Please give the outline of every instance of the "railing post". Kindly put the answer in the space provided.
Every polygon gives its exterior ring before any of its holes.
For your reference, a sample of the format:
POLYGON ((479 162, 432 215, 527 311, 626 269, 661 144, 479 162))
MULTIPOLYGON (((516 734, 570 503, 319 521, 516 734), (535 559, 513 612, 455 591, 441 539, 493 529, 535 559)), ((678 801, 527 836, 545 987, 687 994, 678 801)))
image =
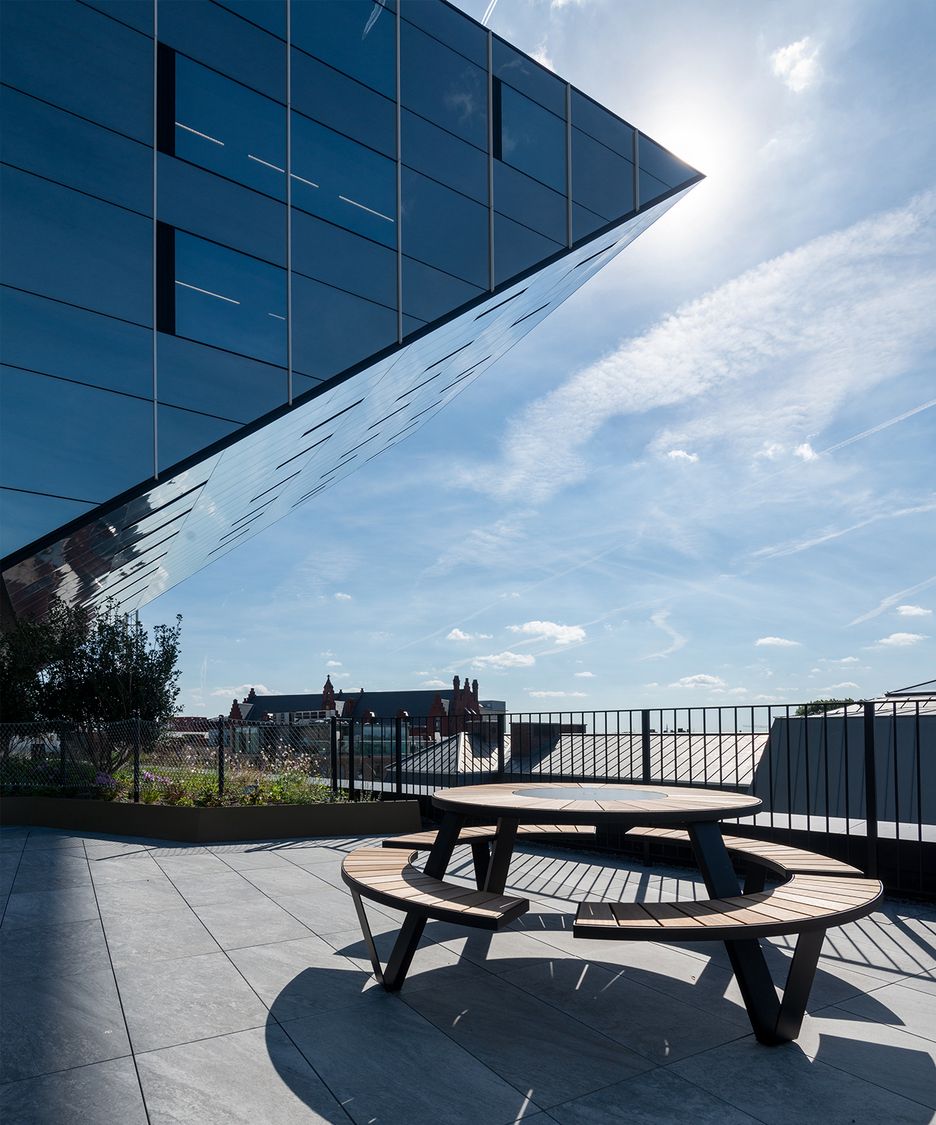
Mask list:
POLYGON ((355 742, 355 732, 354 720, 352 717, 348 723, 347 731, 348 733, 348 783, 349 797, 354 800, 355 794, 355 781, 354 764, 355 742))
POLYGON ((225 775, 225 749, 224 726, 224 716, 220 715, 218 719, 217 750, 218 748, 218 794, 219 800, 222 800, 224 795, 225 775))
POLYGON ((864 754, 866 845, 867 849, 865 874, 871 877, 878 877, 878 817, 876 771, 875 726, 876 707, 874 701, 865 701, 863 705, 864 717, 864 754))
POLYGON ((133 745, 133 801, 138 804, 140 797, 140 760, 141 738, 141 719, 138 709, 134 714, 133 745))
POLYGON ((647 708, 641 711, 641 741, 642 763, 642 780, 645 784, 651 781, 651 741, 650 712, 647 708))
POLYGON ((498 780, 502 779, 505 771, 505 720, 506 716, 503 712, 496 715, 497 731, 497 766, 498 780))
POLYGON ((337 796, 339 787, 338 784, 338 738, 337 717, 333 714, 330 718, 330 748, 331 770, 331 788, 333 795, 337 796))
POLYGON ((403 794, 402 781, 403 737, 403 720, 405 712, 395 717, 395 769, 396 783, 395 794, 397 798, 401 798, 403 794))

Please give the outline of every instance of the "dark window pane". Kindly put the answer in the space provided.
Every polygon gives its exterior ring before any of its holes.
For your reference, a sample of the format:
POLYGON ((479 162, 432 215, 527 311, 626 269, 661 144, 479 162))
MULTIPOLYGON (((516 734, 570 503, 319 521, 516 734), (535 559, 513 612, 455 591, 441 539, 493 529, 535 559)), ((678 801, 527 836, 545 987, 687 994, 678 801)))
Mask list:
POLYGON ((322 282, 395 308, 397 300, 396 252, 392 250, 295 209, 292 222, 293 252, 293 269, 322 282))
POLYGON ((573 129, 572 142, 572 192, 574 201, 609 219, 615 219, 634 209, 634 171, 633 164, 577 129, 573 129))
POLYGON ((177 54, 175 61, 176 92, 174 146, 176 156, 280 199, 285 199, 286 111, 284 106, 177 54))
POLYGON ((158 216, 168 224, 284 266, 286 250, 286 209, 284 204, 171 157, 158 154, 158 216))
POLYGON ((0 157, 3 161, 58 181, 111 202, 146 213, 152 213, 152 150, 146 146, 7 88, 0 93, 4 126, 0 136, 0 157))
POLYGON ((247 256, 181 232, 175 232, 175 311, 177 335, 205 342, 282 366, 286 364, 286 271, 247 256))
POLYGON ((396 168, 394 162, 364 146, 299 114, 292 114, 292 163, 293 177, 292 200, 294 205, 389 246, 396 246, 396 168))
POLYGON ((482 295, 485 291, 404 256, 403 263, 403 279, 404 313, 424 321, 431 321, 443 316, 462 305, 482 295))
POLYGON ((286 5, 285 0, 221 0, 223 6, 246 19, 262 27, 283 39, 286 39, 286 5))
POLYGON ((308 392, 321 384, 323 380, 303 375, 294 371, 293 374, 293 396, 294 400, 308 392))
POLYGON ((144 324, 152 324, 152 220, 18 171, 4 167, 2 171, 4 207, 4 243, 0 263, 2 282, 144 324))
POLYGON ((286 101, 285 46, 281 40, 239 18, 230 11, 206 0, 159 0, 159 16, 158 31, 160 41, 244 84, 282 102, 286 101))
POLYGON ((564 247, 499 214, 495 214, 494 225, 494 242, 495 284, 499 285, 535 265, 540 263, 564 247))
POLYGON ((577 242, 595 231, 608 225, 608 220, 577 204, 573 204, 572 215, 572 224, 573 242, 577 242))
POLYGON ((501 116, 500 151, 495 150, 502 160, 523 171, 563 194, 566 189, 566 127, 563 121, 504 84, 500 84, 501 116))
POLYGON ((153 84, 153 47, 145 37, 92 10, 77 4, 0 3, 0 69, 4 82, 143 141, 152 140, 153 84))
POLYGON ((154 4, 144 0, 84 0, 92 7, 150 36, 153 34, 154 11, 154 4))
POLYGON ((394 102, 329 67, 298 50, 294 50, 292 56, 292 105, 306 115, 393 158, 396 153, 396 127, 394 102))
POLYGON ((163 403, 200 411, 246 423, 286 402, 288 394, 286 370, 164 334, 159 335, 157 356, 159 401, 163 403))
POLYGON ((30 543, 91 509, 95 505, 63 500, 53 497, 0 489, 0 555, 7 555, 30 543))
POLYGON ((403 169, 403 248, 407 254, 483 288, 488 286, 488 212, 486 208, 407 169, 403 169))
POLYGON ((404 337, 408 337, 426 326, 426 322, 414 317, 403 316, 403 333, 404 337))
POLYGON ((161 404, 158 408, 158 463, 161 472, 205 448, 238 428, 237 424, 161 404))
POLYGON ((0 430, 0 477, 7 486, 28 489, 100 503, 153 474, 153 403, 98 389, 7 368, 2 372, 4 408, 0 430))
POLYGON ((434 37, 467 57, 481 67, 487 68, 487 35, 484 29, 452 8, 435 0, 402 0, 401 13, 402 18, 420 27, 434 37))
POLYGON ((294 367, 299 371, 314 378, 326 379, 396 342, 397 336, 396 312, 297 275, 293 279, 293 301, 294 317, 293 350, 294 367))
POLYGON ((653 200, 671 191, 671 187, 663 183, 641 168, 639 172, 639 199, 641 208, 653 200))
POLYGON ((566 197, 550 190, 537 181, 530 178, 498 161, 494 170, 494 201, 496 210, 548 236, 558 242, 565 243, 567 236, 567 202, 566 197))
POLYGON ((493 42, 493 75, 509 84, 564 119, 565 115, 566 83, 494 35, 493 42))
POLYGON ((487 76, 485 71, 405 22, 401 25, 401 92, 402 104, 482 149, 487 150, 487 76))
POLYGON ((487 154, 459 140, 450 133, 404 109, 401 117, 402 159, 405 164, 446 184, 486 205, 488 201, 488 161, 487 154))
POLYGON ((577 91, 572 90, 572 124, 627 159, 632 161, 634 129, 594 102, 577 91))
POLYGON ((391 98, 395 98, 395 13, 378 0, 293 0, 291 8, 291 38, 294 45, 391 98))
POLYGON ((693 169, 644 135, 639 135, 639 164, 641 171, 645 171, 669 187, 676 187, 698 174, 693 169))
POLYGON ((144 397, 152 397, 152 330, 24 293, 4 288, 0 293, 0 322, 4 326, 0 338, 0 352, 4 363, 144 397))

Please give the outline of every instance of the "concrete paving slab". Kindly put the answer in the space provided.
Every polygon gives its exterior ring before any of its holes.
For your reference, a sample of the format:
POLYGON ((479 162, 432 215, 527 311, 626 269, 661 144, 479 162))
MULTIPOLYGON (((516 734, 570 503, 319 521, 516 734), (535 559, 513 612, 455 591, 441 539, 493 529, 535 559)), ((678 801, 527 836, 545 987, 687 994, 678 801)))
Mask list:
POLYGON ((133 913, 141 914, 182 908, 186 905, 185 900, 164 874, 154 878, 119 882, 101 885, 96 888, 96 894, 102 917, 106 922, 108 918, 133 913))
POLYGON ((0 990, 8 984, 37 977, 55 978, 109 970, 110 964, 107 945, 100 920, 96 917, 83 921, 0 929, 0 990))
POLYGON ((240 901, 226 902, 194 907, 195 912, 215 939, 223 949, 233 949, 305 937, 309 936, 309 928, 281 907, 258 892, 253 893, 257 896, 240 901))
POLYGON ((16 892, 10 894, 2 924, 3 929, 26 926, 38 926, 93 919, 98 918, 98 906, 93 887, 89 885, 51 889, 16 892))
POLYGON ((182 908, 138 914, 131 912, 108 917, 106 927, 107 943, 114 968, 122 968, 140 962, 156 963, 188 956, 220 951, 219 945, 190 908, 183 904, 182 908))
POLYGON ((136 1071, 131 1056, 104 1062, 75 1067, 69 1070, 34 1078, 22 1080, 0 1087, 0 1119, 10 1125, 121 1125, 147 1125, 147 1116, 136 1071))

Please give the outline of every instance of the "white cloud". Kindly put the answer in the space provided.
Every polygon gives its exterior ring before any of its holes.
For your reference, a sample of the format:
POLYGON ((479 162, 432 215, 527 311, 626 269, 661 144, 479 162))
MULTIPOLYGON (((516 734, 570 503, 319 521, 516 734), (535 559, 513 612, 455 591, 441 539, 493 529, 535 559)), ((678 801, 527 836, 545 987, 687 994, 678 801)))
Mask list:
POLYGON ((477 669, 488 669, 503 670, 511 668, 532 666, 535 662, 535 657, 529 654, 519 654, 508 650, 500 653, 473 657, 472 666, 477 669))
POLYGON ((535 620, 519 625, 511 625, 506 628, 512 632, 526 634, 537 638, 551 641, 558 645, 565 645, 584 641, 586 637, 586 630, 579 626, 562 625, 554 622, 535 620))
POLYGON ((794 456, 805 462, 813 461, 818 459, 819 455, 812 447, 809 442, 805 442, 796 446, 793 451, 794 456))
POLYGON ((445 688, 448 686, 445 681, 437 679, 430 679, 422 682, 421 686, 425 688, 445 688))
POLYGON ((785 446, 777 442, 765 442, 762 448, 754 453, 755 459, 763 459, 771 461, 777 461, 785 452, 785 446))
POLYGON ((575 678, 595 678, 595 673, 588 671, 581 671, 573 673, 575 678))
POLYGON ((761 647, 799 647, 801 642, 796 641, 781 637, 775 636, 767 636, 756 639, 755 646, 761 647))
POLYGON ((682 449, 671 449, 666 453, 666 457, 674 461, 683 461, 689 463, 696 463, 700 460, 698 454, 688 452, 682 449))
POLYGON ((480 633, 475 634, 467 633, 456 627, 447 634, 446 639, 452 641, 457 641, 462 642, 483 639, 491 639, 492 635, 480 633))
POLYGON ((243 684, 233 687, 220 687, 209 694, 214 697, 235 698, 241 700, 248 695, 252 687, 257 696, 261 696, 278 695, 282 693, 274 689, 271 689, 262 684, 243 684))
POLYGON ((708 674, 697 674, 683 677, 675 682, 668 685, 669 688, 689 688, 691 689, 699 687, 718 688, 725 688, 725 682, 721 677, 708 674))
POLYGON ((904 589, 881 600, 875 608, 861 615, 850 622, 850 626, 863 623, 879 615, 900 602, 908 595, 918 593, 936 584, 936 574, 911 587, 904 589))
POLYGON ((347 601, 352 600, 352 595, 345 593, 341 592, 337 592, 334 596, 336 600, 347 601))
POLYGON ((880 639, 877 643, 877 647, 907 647, 915 645, 926 639, 926 636, 922 634, 906 632, 894 632, 888 636, 880 639))
POLYGON ((527 693, 530 697, 537 698, 586 698, 586 693, 582 692, 570 692, 558 690, 553 691, 549 690, 544 690, 540 691, 528 691, 527 693))
POLYGON ((544 39, 536 49, 531 54, 532 58, 546 68, 555 72, 555 65, 548 51, 546 40, 544 39))
POLYGON ((821 67, 819 61, 819 49, 808 36, 779 49, 772 54, 770 59, 774 75, 780 78, 790 90, 796 93, 802 92, 814 85, 821 77, 821 67))
POLYGON ((339 668, 343 666, 341 661, 333 660, 328 660, 326 663, 326 667, 331 668, 339 668))
POLYGON ((933 610, 916 605, 899 605, 897 608, 898 615, 908 617, 923 617, 932 615, 933 610))
POLYGON ((855 664, 860 662, 858 657, 854 656, 847 656, 849 657, 835 659, 821 658, 821 662, 827 664, 837 664, 841 665, 850 664, 855 664))
POLYGON ((859 686, 857 683, 850 681, 843 682, 830 685, 823 690, 829 691, 848 690, 858 690, 859 686))
POLYGON ((664 658, 674 653, 684 647, 688 639, 669 624, 669 610, 660 610, 651 615, 651 623, 665 633, 670 639, 671 643, 664 649, 641 658, 647 660, 664 658))

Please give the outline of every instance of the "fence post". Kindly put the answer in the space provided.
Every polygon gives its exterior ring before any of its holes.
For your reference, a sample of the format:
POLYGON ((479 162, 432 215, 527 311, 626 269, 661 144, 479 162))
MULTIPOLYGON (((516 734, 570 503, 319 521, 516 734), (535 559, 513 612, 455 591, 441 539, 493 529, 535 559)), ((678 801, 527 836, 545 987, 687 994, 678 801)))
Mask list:
POLYGON ((223 799, 224 794, 225 776, 225 752, 224 729, 224 716, 220 715, 218 721, 218 734, 217 738, 218 758, 218 792, 219 800, 223 799))
POLYGON ((878 821, 875 742, 875 723, 876 707, 873 701, 865 701, 863 705, 865 797, 866 843, 867 849, 865 874, 871 877, 878 877, 878 821))
POLYGON ((337 717, 333 714, 330 718, 330 753, 331 789, 334 796, 338 795, 338 740, 337 717))
POLYGON ((138 709, 134 714, 133 745, 133 801, 138 804, 140 797, 140 760, 141 738, 141 721, 138 709))
POLYGON ((497 768, 498 778, 502 780, 505 770, 505 713, 498 713, 496 717, 497 725, 497 768))
POLYGON ((353 800, 355 796, 354 756, 355 750, 354 721, 352 717, 349 721, 347 729, 348 733, 348 783, 349 797, 353 800))
POLYGON ((395 756, 395 773, 396 777, 395 794, 397 798, 401 798, 403 793, 402 782, 403 738, 403 718, 407 717, 405 712, 397 715, 395 719, 395 740, 394 744, 395 756))
POLYGON ((651 779, 651 741, 650 712, 647 708, 641 711, 641 740, 642 762, 642 782, 649 783, 651 779))

